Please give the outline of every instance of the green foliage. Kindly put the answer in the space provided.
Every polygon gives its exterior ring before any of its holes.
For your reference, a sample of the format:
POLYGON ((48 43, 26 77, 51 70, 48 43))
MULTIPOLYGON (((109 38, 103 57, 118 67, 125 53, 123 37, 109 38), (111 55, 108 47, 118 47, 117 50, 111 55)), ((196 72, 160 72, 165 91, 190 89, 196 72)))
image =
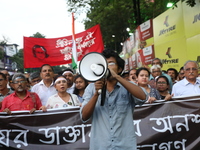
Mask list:
MULTIPOLYGON (((193 7, 197 4, 196 3, 195 1, 197 0, 181 0, 183 3, 185 1, 188 6, 193 7)), ((177 2, 178 2, 178 0, 174 0, 177 2)), ((199 1, 200 1, 200 0, 199 0, 199 1)))
POLYGON ((2 48, 0 46, 0 59, 1 61, 4 57, 4 52, 2 48))
POLYGON ((9 40, 10 39, 4 36, 2 36, 3 40, 0 40, 0 45, 2 46, 6 45, 9 40))
POLYGON ((1 46, 6 45, 7 42, 5 41, 0 41, 0 45, 3 45, 1 46))
POLYGON ((100 24, 101 28, 102 35, 105 47, 106 48, 110 48, 120 52, 121 48, 122 48, 120 43, 124 41, 130 36, 126 30, 131 25, 128 21, 132 14, 132 8, 131 8, 129 0, 110 1, 101 1, 95 0, 90 3, 91 8, 90 12, 87 13, 87 18, 90 19, 85 21, 85 27, 86 29, 91 27, 97 24, 100 24))
POLYGON ((31 36, 29 37, 40 38, 45 38, 45 35, 42 34, 38 32, 37 32, 31 36))
POLYGON ((17 69, 21 71, 22 73, 23 71, 23 67, 24 69, 23 64, 23 49, 20 49, 17 54, 16 54, 12 57, 10 57, 10 59, 12 62, 16 62, 17 64, 17 69))

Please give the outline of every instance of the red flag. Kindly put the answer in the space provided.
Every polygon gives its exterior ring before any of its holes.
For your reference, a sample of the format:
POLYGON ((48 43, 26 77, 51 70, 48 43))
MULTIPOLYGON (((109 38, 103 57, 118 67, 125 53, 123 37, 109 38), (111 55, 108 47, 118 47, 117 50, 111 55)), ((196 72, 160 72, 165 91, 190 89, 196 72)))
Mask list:
MULTIPOLYGON (((44 64, 49 64, 53 66, 72 63, 72 36, 65 36, 67 37, 53 38, 42 38, 24 37, 24 68, 35 68, 40 67, 44 64)), ((97 52, 101 53, 103 51, 104 47, 101 33, 99 24, 83 32, 76 34, 76 45, 78 61, 80 61, 82 57, 86 54, 90 52, 97 52)))

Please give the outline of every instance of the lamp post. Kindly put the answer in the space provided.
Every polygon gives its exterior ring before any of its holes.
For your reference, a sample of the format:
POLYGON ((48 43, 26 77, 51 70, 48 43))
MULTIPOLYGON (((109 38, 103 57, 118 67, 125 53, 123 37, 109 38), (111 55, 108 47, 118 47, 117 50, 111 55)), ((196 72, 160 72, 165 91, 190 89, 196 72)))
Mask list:
POLYGON ((133 0, 133 5, 134 13, 136 20, 136 24, 137 26, 141 24, 141 20, 140 9, 140 0, 133 0))

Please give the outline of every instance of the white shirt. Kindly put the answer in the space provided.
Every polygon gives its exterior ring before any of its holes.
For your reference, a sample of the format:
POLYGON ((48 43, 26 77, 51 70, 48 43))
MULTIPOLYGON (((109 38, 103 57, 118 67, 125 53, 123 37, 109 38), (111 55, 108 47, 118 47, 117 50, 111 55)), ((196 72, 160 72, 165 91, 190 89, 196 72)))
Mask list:
POLYGON ((81 104, 78 99, 78 97, 74 94, 69 94, 71 95, 70 98, 70 99, 67 103, 60 98, 58 94, 55 94, 50 97, 49 98, 46 104, 47 109, 57 108, 70 107, 75 106, 79 106, 81 104))
POLYGON ((172 94, 174 94, 174 96, 188 96, 197 95, 199 94, 200 96, 200 80, 198 79, 197 78, 195 84, 192 84, 185 78, 180 81, 174 84, 172 90, 172 94))
POLYGON ((46 87, 43 81, 43 80, 33 86, 31 90, 33 92, 37 93, 41 101, 43 106, 45 106, 47 101, 49 97, 57 93, 57 92, 53 84, 53 81, 49 87, 46 87))
POLYGON ((75 87, 75 83, 73 83, 73 85, 69 88, 67 88, 67 93, 69 93, 73 94, 75 87))

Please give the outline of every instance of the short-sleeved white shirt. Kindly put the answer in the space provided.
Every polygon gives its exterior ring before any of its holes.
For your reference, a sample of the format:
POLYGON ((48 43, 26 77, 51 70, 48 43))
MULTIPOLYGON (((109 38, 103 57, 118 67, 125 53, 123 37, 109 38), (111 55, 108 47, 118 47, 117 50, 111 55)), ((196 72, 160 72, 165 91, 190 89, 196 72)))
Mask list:
POLYGON ((174 94, 174 98, 176 96, 187 96, 196 95, 200 94, 200 80, 198 79, 197 78, 195 84, 192 84, 185 78, 180 81, 174 84, 172 90, 172 94, 174 94))

